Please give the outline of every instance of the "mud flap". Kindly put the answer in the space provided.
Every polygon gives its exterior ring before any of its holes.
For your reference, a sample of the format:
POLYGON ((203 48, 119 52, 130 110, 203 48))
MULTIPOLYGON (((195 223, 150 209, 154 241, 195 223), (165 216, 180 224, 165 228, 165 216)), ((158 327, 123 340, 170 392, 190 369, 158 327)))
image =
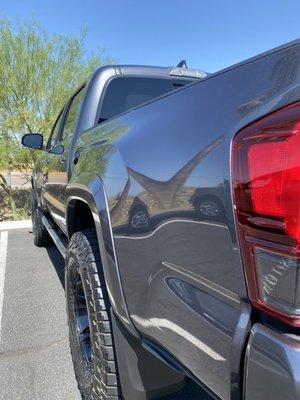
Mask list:
POLYGON ((181 374, 176 372, 167 365, 144 349, 139 341, 127 332, 121 325, 111 310, 113 333, 118 369, 123 397, 126 400, 145 400, 154 399, 158 397, 177 392, 182 389, 185 383, 185 377, 181 374))

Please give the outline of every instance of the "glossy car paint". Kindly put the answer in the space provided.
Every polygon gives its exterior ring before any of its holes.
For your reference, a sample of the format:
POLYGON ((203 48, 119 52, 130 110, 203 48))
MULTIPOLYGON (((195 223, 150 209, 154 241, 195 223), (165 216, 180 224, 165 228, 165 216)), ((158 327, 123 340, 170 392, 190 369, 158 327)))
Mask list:
POLYGON ((300 354, 300 341, 298 336, 294 335, 283 334, 270 329, 260 324, 255 324, 252 329, 247 351, 245 370, 245 400, 271 399, 276 400, 288 399, 291 400, 298 400, 300 397, 300 380, 299 376, 300 354))
MULTIPOLYGON (((115 77, 127 76, 136 77, 154 77, 169 79, 170 68, 142 66, 107 66, 99 68, 90 78, 84 86, 84 95, 75 129, 71 137, 64 138, 60 143, 64 146, 64 153, 60 155, 45 153, 38 160, 35 170, 36 187, 39 193, 42 204, 46 210, 50 211, 52 217, 62 230, 66 232, 65 211, 65 191, 72 174, 77 141, 79 134, 84 131, 95 126, 99 118, 99 113, 107 84, 115 77), (63 156, 65 162, 61 163, 60 161, 63 156)), ((68 101, 63 111, 66 114, 72 102, 68 101)), ((173 80, 182 80, 182 77, 172 77, 173 80)), ((64 126, 60 125, 60 133, 64 126)))
POLYGON ((69 236, 73 235, 72 228, 76 222, 76 214, 73 213, 73 205, 78 201, 84 201, 89 207, 92 212, 100 248, 101 258, 103 268, 110 301, 115 314, 126 328, 133 336, 138 337, 138 334, 131 322, 125 300, 118 267, 117 262, 111 227, 110 217, 108 211, 106 195, 102 181, 100 177, 96 175, 77 176, 75 172, 68 186, 66 194, 67 201, 66 206, 67 211, 66 218, 69 236), (78 185, 78 181, 84 182, 84 184, 78 185), (77 181, 74 185, 72 180, 77 181))
POLYGON ((92 169, 102 177, 107 195, 121 280, 131 320, 141 335, 157 343, 169 352, 200 380, 224 400, 238 396, 239 365, 249 326, 250 307, 248 303, 234 224, 230 182, 230 152, 232 136, 243 127, 260 117, 300 98, 299 75, 300 57, 299 44, 294 44, 214 75, 198 83, 117 118, 81 135, 77 143, 81 148, 80 162, 75 168, 92 169), (204 189, 214 195, 217 189, 226 214, 221 219, 200 220, 190 200, 195 193, 204 189), (129 210, 136 199, 144 204, 150 216, 150 226, 141 233, 132 231, 128 223, 129 210))
MULTIPOLYGON (((80 197, 96 198, 99 190, 94 176, 101 177, 107 200, 106 215, 110 216, 115 253, 115 264, 124 296, 125 318, 144 337, 166 350, 197 378, 222 399, 239 398, 240 366, 249 326, 251 308, 248 302, 234 223, 230 181, 230 152, 232 138, 241 128, 270 112, 300 99, 300 43, 295 42, 213 75, 202 81, 84 132, 73 140, 74 152, 80 149, 80 158, 75 167, 69 157, 70 190, 66 196, 77 195, 83 187, 80 197), (192 199, 203 191, 210 196, 218 193, 224 212, 221 217, 204 219, 199 217, 192 199), (129 222, 130 209, 137 201, 145 206, 149 216, 149 224, 141 231, 131 230, 129 222)), ((93 211, 102 219, 95 200, 93 211)), ((120 300, 117 296, 113 304, 120 300)))
MULTIPOLYGON (((130 76, 156 77, 169 79, 170 68, 141 66, 119 66, 108 66, 99 68, 85 84, 84 95, 75 129, 72 137, 60 142, 64 147, 65 163, 61 164, 59 160, 60 155, 52 154, 48 152, 41 152, 33 171, 32 184, 35 191, 38 205, 45 211, 49 213, 61 230, 70 236, 72 206, 76 201, 81 200, 89 206, 93 214, 101 251, 107 287, 113 309, 115 313, 132 335, 139 336, 129 318, 126 304, 121 284, 112 235, 110 217, 105 192, 97 164, 92 165, 90 157, 88 164, 81 163, 74 172, 74 161, 77 156, 76 151, 80 155, 82 145, 78 137, 80 133, 94 126, 97 122, 106 86, 113 77, 130 76), (90 166, 90 173, 86 172, 90 166)), ((65 116, 70 104, 70 100, 62 111, 65 116)), ((61 125, 59 131, 61 132, 63 125, 61 125)), ((173 80, 178 79, 173 76, 173 80)))

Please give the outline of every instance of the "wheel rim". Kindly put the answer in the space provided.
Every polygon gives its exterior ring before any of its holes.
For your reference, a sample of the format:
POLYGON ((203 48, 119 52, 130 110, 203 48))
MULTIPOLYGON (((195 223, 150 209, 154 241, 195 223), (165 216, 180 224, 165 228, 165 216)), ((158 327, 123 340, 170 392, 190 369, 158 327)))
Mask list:
POLYGON ((217 216, 219 213, 219 208, 217 204, 215 202, 211 201, 208 201, 200 203, 199 208, 200 213, 201 213, 204 215, 211 217, 217 216))
POLYGON ((136 229, 139 228, 144 228, 148 226, 148 217, 144 211, 140 211, 136 213, 135 213, 132 218, 131 221, 131 226, 136 229))
POLYGON ((91 370, 92 368, 92 354, 90 334, 90 330, 88 314, 86 300, 84 292, 83 285, 80 274, 78 272, 76 275, 74 293, 75 324, 77 340, 80 346, 82 357, 88 369, 91 370))

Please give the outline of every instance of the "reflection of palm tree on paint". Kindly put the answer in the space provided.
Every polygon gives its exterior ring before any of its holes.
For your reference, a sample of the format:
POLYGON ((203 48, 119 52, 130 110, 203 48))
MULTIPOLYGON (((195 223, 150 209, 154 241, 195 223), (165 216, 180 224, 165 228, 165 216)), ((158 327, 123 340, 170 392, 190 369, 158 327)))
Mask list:
POLYGON ((124 188, 122 192, 118 198, 116 203, 110 212, 112 220, 113 220, 118 217, 119 213, 121 212, 125 205, 127 197, 129 192, 130 186, 130 180, 128 179, 124 188))
POLYGON ((175 206, 178 196, 185 183, 192 172, 203 159, 222 143, 223 139, 223 135, 200 151, 171 178, 165 182, 158 181, 148 177, 130 168, 128 168, 129 175, 131 176, 156 200, 162 209, 171 208, 175 206))
MULTIPOLYGON (((129 175, 135 179, 152 197, 159 205, 161 209, 173 208, 179 195, 185 183, 192 172, 206 156, 210 154, 214 149, 220 145, 223 140, 223 136, 222 136, 213 142, 200 151, 171 178, 165 182, 155 180, 144 175, 130 168, 128 170, 129 175)), ((116 203, 110 212, 112 220, 118 219, 120 212, 125 208, 130 188, 130 180, 128 179, 122 192, 119 196, 116 203)))
POLYGON ((223 135, 200 151, 171 178, 165 182, 155 180, 129 168, 128 169, 129 175, 135 179, 157 202, 162 209, 172 208, 176 203, 176 201, 185 183, 192 172, 206 156, 210 154, 214 149, 220 145, 223 140, 223 135))

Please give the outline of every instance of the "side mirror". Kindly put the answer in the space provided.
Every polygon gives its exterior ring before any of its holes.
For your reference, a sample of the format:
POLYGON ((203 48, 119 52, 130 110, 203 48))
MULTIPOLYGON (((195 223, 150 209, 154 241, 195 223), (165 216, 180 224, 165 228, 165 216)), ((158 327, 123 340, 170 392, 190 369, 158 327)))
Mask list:
POLYGON ((43 135, 39 134, 24 134, 22 138, 22 145, 29 148, 38 149, 43 149, 43 135))

